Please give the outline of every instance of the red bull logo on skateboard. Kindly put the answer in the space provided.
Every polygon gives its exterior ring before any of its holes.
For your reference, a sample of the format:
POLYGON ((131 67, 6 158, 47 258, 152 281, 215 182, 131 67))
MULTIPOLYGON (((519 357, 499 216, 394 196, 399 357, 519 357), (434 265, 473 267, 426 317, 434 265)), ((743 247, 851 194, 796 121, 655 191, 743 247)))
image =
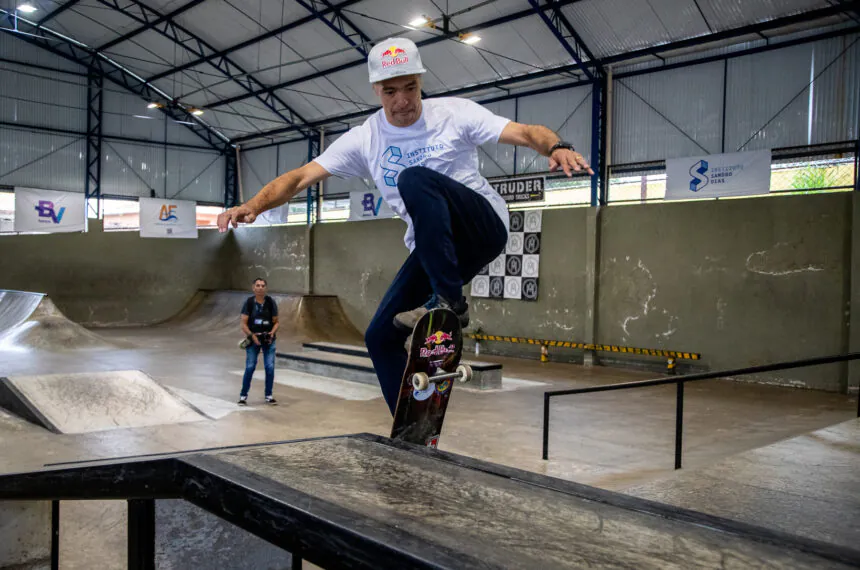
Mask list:
POLYGON ((442 331, 438 331, 425 339, 425 345, 438 345, 445 341, 453 341, 453 337, 448 333, 442 331))
POLYGON ((435 356, 442 356, 456 352, 454 346, 446 346, 442 343, 454 341, 452 335, 443 331, 438 331, 425 339, 425 344, 428 347, 422 347, 420 350, 420 356, 423 358, 427 358, 435 356))
POLYGON ((381 54, 382 58, 382 68, 384 69, 388 67, 408 63, 409 59, 406 55, 406 50, 392 46, 381 54))

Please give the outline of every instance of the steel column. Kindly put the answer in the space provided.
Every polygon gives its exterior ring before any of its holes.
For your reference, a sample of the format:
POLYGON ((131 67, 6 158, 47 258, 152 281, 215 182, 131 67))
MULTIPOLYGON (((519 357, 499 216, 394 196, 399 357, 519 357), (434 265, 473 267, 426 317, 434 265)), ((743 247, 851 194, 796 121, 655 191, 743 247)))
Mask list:
POLYGON ((85 194, 86 200, 85 207, 89 213, 92 208, 90 200, 95 198, 95 218, 99 218, 101 213, 101 185, 102 130, 103 114, 103 78, 95 72, 91 72, 88 78, 87 101, 87 144, 85 194))

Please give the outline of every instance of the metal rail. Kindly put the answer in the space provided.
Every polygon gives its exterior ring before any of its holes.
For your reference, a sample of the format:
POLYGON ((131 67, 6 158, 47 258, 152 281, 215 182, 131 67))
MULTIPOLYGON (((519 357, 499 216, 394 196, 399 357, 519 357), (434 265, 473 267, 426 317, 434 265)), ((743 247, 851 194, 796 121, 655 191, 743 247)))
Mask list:
MULTIPOLYGON (((550 402, 553 397, 659 386, 671 384, 677 384, 675 446, 675 469, 680 469, 682 464, 683 409, 684 405, 684 384, 690 382, 753 374, 835 363, 850 361, 860 359, 860 351, 843 354, 734 369, 656 379, 565 390, 549 391, 544 393, 542 459, 548 460, 550 412, 550 402)), ((860 390, 858 390, 858 400, 857 417, 860 417, 860 390)))

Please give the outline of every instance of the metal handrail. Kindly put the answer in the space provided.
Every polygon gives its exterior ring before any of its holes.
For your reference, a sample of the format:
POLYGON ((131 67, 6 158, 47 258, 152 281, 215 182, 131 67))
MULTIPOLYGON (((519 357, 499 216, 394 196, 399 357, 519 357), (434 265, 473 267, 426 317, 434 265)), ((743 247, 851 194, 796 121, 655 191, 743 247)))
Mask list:
MULTIPOLYGON (((728 370, 691 374, 673 377, 564 390, 550 391, 544 393, 543 428, 543 437, 542 460, 548 460, 550 409, 551 398, 559 396, 658 386, 672 384, 677 384, 676 409, 675 455, 675 469, 681 469, 682 452, 684 385, 689 382, 753 374, 842 362, 860 359, 860 351, 844 354, 806 359, 728 370)), ((858 390, 858 402, 857 417, 860 417, 860 390, 858 390)))

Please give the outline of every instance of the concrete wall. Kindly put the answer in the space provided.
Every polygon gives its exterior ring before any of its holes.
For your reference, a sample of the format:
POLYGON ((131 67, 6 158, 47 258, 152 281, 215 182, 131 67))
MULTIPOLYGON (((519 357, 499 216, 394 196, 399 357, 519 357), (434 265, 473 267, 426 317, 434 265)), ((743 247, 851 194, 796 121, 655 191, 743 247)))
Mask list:
POLYGON ((314 229, 314 292, 318 294, 331 294, 339 297, 347 315, 360 330, 364 331, 370 322, 380 301, 409 252, 402 241, 406 226, 401 220, 389 219, 372 221, 316 225, 314 229))
POLYGON ((90 219, 90 231, 85 233, 9 236, 0 237, 0 288, 42 292, 47 293, 71 320, 88 325, 121 325, 159 322, 178 312, 198 289, 220 289, 230 287, 229 274, 221 261, 235 258, 232 242, 215 230, 201 230, 197 240, 173 239, 142 239, 137 232, 102 232, 99 223, 90 219))
MULTIPOLYGON (((602 217, 597 327, 597 337, 602 343, 701 352, 709 369, 722 369, 840 353, 844 348, 850 265, 851 194, 843 194, 680 203, 606 208, 602 217)), ((758 380, 835 390, 841 388, 837 365, 777 373, 758 380)))
MULTIPOLYGON (((586 337, 589 320, 586 282, 587 278, 587 208, 548 210, 543 213, 538 301, 532 302, 478 298, 470 298, 470 303, 473 327, 480 327, 484 333, 545 339, 562 339, 583 341, 586 337)), ((524 355, 533 358, 539 357, 539 348, 533 345, 485 342, 481 349, 504 355, 524 355)), ((554 357, 561 360, 581 361, 581 353, 556 351, 554 357)))
POLYGON ((254 279, 258 277, 266 278, 270 291, 285 293, 301 293, 305 291, 305 279, 308 269, 309 257, 305 226, 276 226, 274 227, 243 227, 229 232, 235 244, 235 257, 227 269, 229 276, 229 288, 241 290, 250 290, 254 279))
MULTIPOLYGON (((851 248, 860 232, 852 232, 853 210, 860 208, 850 193, 608 207, 595 216, 595 209, 579 208, 544 211, 539 302, 472 300, 472 322, 486 333, 700 352, 708 370, 860 350, 860 336, 849 337, 848 312, 853 287, 860 297, 860 278, 850 276, 860 247, 851 248)), ((268 279, 272 291, 338 295, 350 319, 363 331, 408 252, 401 242, 405 224, 398 220, 319 224, 308 234, 306 227, 243 228, 225 235, 203 230, 198 240, 141 240, 135 232, 0 237, 0 288, 47 291, 71 319, 81 322, 154 322, 176 313, 199 288, 246 289, 258 274, 268 279)), ((755 380, 842 391, 847 385, 846 367, 833 366, 769 375, 755 380)), ((481 350, 538 357, 537 347, 485 342, 481 350)), ((583 352, 555 349, 552 358, 578 361, 583 352)))
MULTIPOLYGON (((471 300, 473 324, 487 333, 537 338, 591 341, 590 328, 595 329, 593 340, 599 343, 700 352, 704 369, 720 369, 837 353, 847 350, 847 303, 850 296, 852 195, 838 194, 605 207, 595 224, 594 210, 583 208, 544 211, 539 302, 471 300), (589 254, 589 224, 599 232, 597 255, 589 254), (589 288, 590 272, 597 270, 593 307, 589 288)), ((351 319, 363 330, 407 253, 401 242, 403 225, 397 220, 323 225, 315 227, 315 292, 339 295, 351 319)), ((754 380, 830 390, 845 390, 845 378, 837 365, 761 376, 754 380)), ((534 346, 484 342, 481 351, 539 357, 539 350, 534 346)), ((561 360, 581 360, 582 352, 554 348, 551 357, 561 360)), ((657 368, 665 365, 658 359, 649 359, 657 368)), ((597 353, 605 359, 617 354, 597 353)), ((628 363, 643 363, 642 357, 628 363)))

